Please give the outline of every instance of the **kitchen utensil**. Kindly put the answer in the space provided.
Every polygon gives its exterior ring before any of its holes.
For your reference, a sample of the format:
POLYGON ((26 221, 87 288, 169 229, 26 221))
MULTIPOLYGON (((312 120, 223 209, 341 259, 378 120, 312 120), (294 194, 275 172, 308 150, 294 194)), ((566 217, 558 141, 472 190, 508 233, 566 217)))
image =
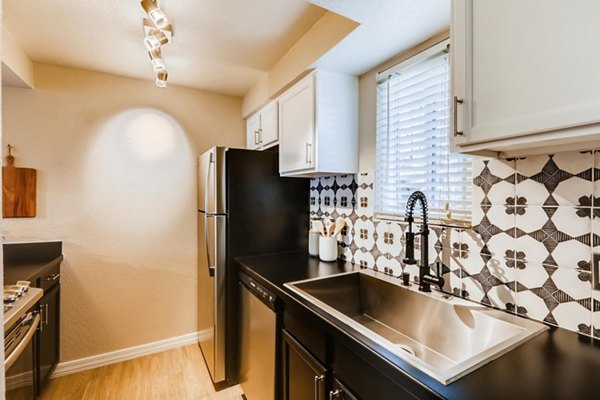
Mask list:
POLYGON ((6 158, 8 165, 2 168, 2 213, 4 218, 25 217, 36 217, 36 184, 37 170, 29 168, 18 168, 14 166, 15 158, 11 154, 13 146, 8 145, 9 154, 6 158))
POLYGON ((329 219, 325 219, 325 236, 331 236, 332 231, 331 228, 333 224, 333 222, 332 220, 328 218, 329 219))
POLYGON ((314 221, 313 222, 313 231, 317 231, 318 232, 322 235, 325 235, 325 229, 322 221, 318 220, 314 221))
POLYGON ((337 237, 340 233, 344 227, 346 223, 344 219, 342 217, 338 217, 335 222, 335 229, 332 236, 337 237))

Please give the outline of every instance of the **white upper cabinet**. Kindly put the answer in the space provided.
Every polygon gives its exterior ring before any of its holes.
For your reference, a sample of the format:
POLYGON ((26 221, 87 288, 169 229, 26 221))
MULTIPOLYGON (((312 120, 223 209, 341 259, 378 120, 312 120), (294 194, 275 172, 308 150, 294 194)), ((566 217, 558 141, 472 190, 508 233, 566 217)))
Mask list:
POLYGON ((306 177, 310 176, 357 173, 358 165, 358 82, 357 77, 318 70, 313 72, 294 85, 279 97, 280 175, 306 177))
POLYGON ((272 101, 256 113, 246 120, 247 132, 246 145, 247 149, 265 149, 277 145, 279 140, 278 121, 278 105, 277 101, 272 101))
POLYGON ((260 112, 261 125, 259 137, 261 145, 264 148, 273 146, 277 143, 279 139, 278 116, 278 101, 273 101, 263 108, 260 112))
POLYGON ((563 0, 452 0, 451 40, 453 116, 453 144, 456 151, 475 153, 488 150, 508 153, 531 153, 568 147, 583 148, 600 137, 600 55, 596 38, 600 37, 600 0, 567 1, 563 0))
POLYGON ((246 143, 246 148, 252 150, 256 149, 260 147, 259 142, 260 117, 258 112, 250 117, 246 121, 246 128, 247 132, 246 143))

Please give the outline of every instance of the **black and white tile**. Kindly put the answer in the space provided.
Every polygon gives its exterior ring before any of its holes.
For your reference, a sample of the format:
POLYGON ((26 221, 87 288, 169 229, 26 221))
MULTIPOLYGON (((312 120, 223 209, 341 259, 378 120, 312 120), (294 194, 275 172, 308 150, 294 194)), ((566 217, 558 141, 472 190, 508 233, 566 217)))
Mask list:
POLYGON ((527 199, 527 204, 534 206, 558 206, 565 205, 569 206, 576 205, 582 197, 588 197, 592 194, 593 188, 592 184, 593 178, 593 155, 591 151, 585 152, 567 152, 550 155, 544 155, 530 156, 516 160, 516 196, 527 199))
POLYGON ((591 275, 588 271, 576 268, 558 267, 546 265, 539 263, 525 263, 525 268, 518 272, 517 291, 517 313, 535 319, 557 326, 587 334, 585 326, 591 326, 591 311, 592 297, 591 284, 591 275))
POLYGON ((573 266, 590 262, 591 218, 587 215, 581 215, 576 207, 563 206, 553 207, 529 206, 523 214, 516 217, 516 234, 515 247, 516 251, 521 252, 525 261, 542 263, 553 266, 573 266))

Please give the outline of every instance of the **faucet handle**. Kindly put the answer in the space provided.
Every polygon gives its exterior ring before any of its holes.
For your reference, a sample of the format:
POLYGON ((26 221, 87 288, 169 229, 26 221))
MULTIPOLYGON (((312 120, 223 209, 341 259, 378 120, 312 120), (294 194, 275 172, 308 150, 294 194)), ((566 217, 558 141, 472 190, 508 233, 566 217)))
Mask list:
POLYGON ((436 273, 438 277, 441 277, 443 273, 443 263, 439 261, 437 261, 436 264, 436 273))
POLYGON ((404 263, 407 264, 413 265, 417 263, 416 259, 414 257, 414 238, 415 234, 412 232, 406 232, 405 256, 403 260, 404 263))
POLYGON ((444 270, 444 265, 441 261, 437 261, 436 264, 436 272, 438 280, 438 285, 440 289, 441 291, 445 285, 445 279, 443 278, 444 270))

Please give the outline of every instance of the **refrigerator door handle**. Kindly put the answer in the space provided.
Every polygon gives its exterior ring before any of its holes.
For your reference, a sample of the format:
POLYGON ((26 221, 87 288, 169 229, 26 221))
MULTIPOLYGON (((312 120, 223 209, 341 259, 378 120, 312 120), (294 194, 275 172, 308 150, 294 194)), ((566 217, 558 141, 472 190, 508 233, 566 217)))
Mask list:
POLYGON ((206 248, 207 260, 209 276, 214 277, 215 273, 215 267, 211 261, 210 250, 209 229, 208 218, 213 216, 209 214, 208 210, 209 196, 209 190, 210 180, 211 166, 214 164, 213 155, 211 152, 207 168, 207 175, 205 191, 205 236, 206 248))
POLYGON ((211 263, 210 248, 209 231, 208 222, 208 218, 213 216, 209 216, 206 212, 205 214, 205 236, 206 248, 207 260, 209 276, 214 278, 215 272, 215 266, 211 263))

